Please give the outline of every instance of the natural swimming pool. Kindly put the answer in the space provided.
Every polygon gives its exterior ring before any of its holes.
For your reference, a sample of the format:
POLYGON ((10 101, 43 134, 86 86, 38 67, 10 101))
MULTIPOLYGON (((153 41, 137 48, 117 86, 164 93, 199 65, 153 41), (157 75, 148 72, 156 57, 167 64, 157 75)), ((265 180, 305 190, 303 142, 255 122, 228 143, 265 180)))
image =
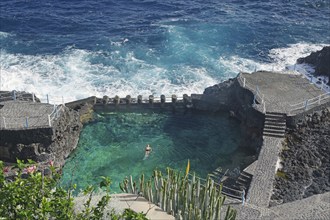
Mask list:
POLYGON ((120 193, 119 184, 126 176, 132 175, 136 180, 142 173, 150 176, 155 168, 164 169, 168 167, 184 171, 189 158, 192 171, 204 178, 218 167, 225 169, 243 168, 251 156, 251 152, 239 147, 242 141, 239 121, 229 118, 227 114, 221 113, 216 114, 204 113, 161 113, 149 112, 135 113, 106 112, 97 114, 94 122, 84 125, 77 148, 67 160, 63 170, 63 174, 61 183, 65 186, 69 186, 71 182, 76 183, 79 190, 90 184, 99 184, 101 176, 109 176, 112 180, 112 192, 120 193), (152 151, 149 157, 144 160, 145 148, 147 144, 151 145, 152 151))

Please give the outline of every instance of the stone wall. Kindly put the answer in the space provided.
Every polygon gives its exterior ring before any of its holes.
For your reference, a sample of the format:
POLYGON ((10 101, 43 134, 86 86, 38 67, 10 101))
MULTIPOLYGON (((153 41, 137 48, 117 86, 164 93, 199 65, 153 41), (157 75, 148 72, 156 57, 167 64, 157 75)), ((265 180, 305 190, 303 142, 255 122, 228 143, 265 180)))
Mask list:
POLYGON ((53 160, 57 166, 61 166, 65 164, 65 159, 76 147, 79 139, 79 135, 82 127, 82 125, 79 119, 79 114, 75 111, 64 107, 64 112, 62 112, 60 117, 56 120, 52 127, 48 128, 41 128, 17 130, 0 130, 0 159, 9 162, 16 162, 16 158, 21 159, 31 159, 39 163, 46 162, 53 160))
POLYGON ((219 111, 227 111, 231 117, 237 118, 241 123, 242 134, 244 135, 242 145, 258 152, 262 145, 262 132, 264 124, 265 115, 258 111, 253 107, 253 96, 252 92, 240 86, 237 78, 233 78, 213 86, 206 88, 202 95, 191 95, 193 105, 195 109, 199 110, 216 112, 219 111))

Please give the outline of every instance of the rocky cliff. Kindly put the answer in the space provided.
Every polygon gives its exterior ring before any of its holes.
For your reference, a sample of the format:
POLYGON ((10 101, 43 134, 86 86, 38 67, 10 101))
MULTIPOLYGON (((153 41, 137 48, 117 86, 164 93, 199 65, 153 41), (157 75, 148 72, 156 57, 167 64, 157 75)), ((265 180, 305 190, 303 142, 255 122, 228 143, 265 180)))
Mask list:
MULTIPOLYGON (((315 75, 323 75, 329 77, 329 80, 330 78, 330 46, 326 46, 328 47, 324 47, 322 50, 315 52, 312 53, 308 56, 303 58, 299 58, 297 61, 297 63, 305 63, 310 64, 315 67, 315 75)), ((328 85, 330 85, 330 80, 328 81, 328 85)))
POLYGON ((15 130, 0 130, 0 159, 9 162, 15 162, 16 158, 23 159, 31 159, 39 163, 47 162, 51 160, 55 162, 55 165, 61 167, 65 162, 65 158, 76 148, 79 138, 79 136, 82 126, 80 121, 78 112, 65 107, 59 118, 55 122, 52 127, 38 128, 15 130))
POLYGON ((229 116, 232 117, 237 118, 241 123, 242 134, 244 135, 241 145, 247 148, 258 152, 262 144, 262 132, 265 116, 253 107, 253 96, 252 92, 247 89, 243 88, 238 82, 238 78, 234 78, 215 85, 210 87, 206 88, 202 95, 192 95, 192 101, 195 109, 199 110, 216 112, 217 111, 227 111, 229 116))

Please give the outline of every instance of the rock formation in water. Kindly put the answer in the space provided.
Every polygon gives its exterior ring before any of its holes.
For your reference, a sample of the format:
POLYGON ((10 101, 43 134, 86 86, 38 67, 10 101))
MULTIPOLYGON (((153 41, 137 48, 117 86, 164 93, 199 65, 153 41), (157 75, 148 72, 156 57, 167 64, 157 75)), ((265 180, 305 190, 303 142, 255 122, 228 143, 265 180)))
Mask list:
MULTIPOLYGON (((321 50, 316 52, 312 52, 309 56, 303 58, 299 58, 297 61, 297 63, 305 63, 310 64, 315 67, 315 72, 314 74, 318 76, 321 75, 327 76, 330 79, 330 46, 326 46, 321 50)), ((328 81, 328 85, 330 85, 330 80, 328 81)))
POLYGON ((195 109, 199 110, 216 112, 217 111, 227 111, 229 116, 236 118, 241 122, 242 135, 243 135, 241 146, 243 146, 250 149, 250 150, 259 151, 262 144, 262 132, 264 120, 264 115, 253 108, 252 104, 253 102, 253 94, 248 90, 240 86, 237 78, 233 78, 210 87, 206 88, 204 92, 201 96, 197 98, 196 95, 192 95, 193 104, 195 109))

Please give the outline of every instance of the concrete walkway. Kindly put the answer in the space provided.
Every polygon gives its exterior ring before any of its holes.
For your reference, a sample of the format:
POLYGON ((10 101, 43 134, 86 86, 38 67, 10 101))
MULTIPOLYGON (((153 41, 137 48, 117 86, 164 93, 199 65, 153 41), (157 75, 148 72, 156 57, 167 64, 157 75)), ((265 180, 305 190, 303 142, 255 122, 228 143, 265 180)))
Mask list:
POLYGON ((273 207, 269 208, 262 207, 247 203, 243 206, 240 201, 229 198, 226 199, 224 207, 230 205, 238 211, 237 220, 295 220, 326 220, 330 219, 330 192, 327 193, 316 195, 303 199, 273 207))
POLYGON ((250 187, 247 196, 247 202, 257 206, 264 207, 268 207, 273 188, 273 183, 275 179, 276 165, 281 147, 282 138, 268 137, 264 137, 264 141, 258 159, 255 170, 255 173, 252 179, 250 187))
MULTIPOLYGON (((151 203, 144 198, 138 196, 134 194, 129 194, 124 193, 120 194, 112 194, 110 201, 106 208, 105 213, 109 213, 112 209, 117 213, 122 213, 127 207, 138 213, 142 212, 147 213, 146 217, 151 220, 175 220, 174 216, 170 215, 165 212, 159 207, 151 203)), ((73 198, 76 205, 74 209, 78 211, 83 209, 83 205, 87 198, 87 197, 82 196, 80 197, 73 198)), ((96 195, 92 197, 91 206, 96 206, 98 201, 101 199, 102 195, 96 195)), ((104 219, 110 219, 105 217, 104 219)))
POLYGON ((52 113, 54 109, 54 106, 46 103, 42 103, 22 101, 8 101, 4 102, 0 102, 0 116, 1 114, 0 123, 0 129, 21 129, 27 127, 49 127, 48 115, 52 113))
MULTIPOLYGON (((253 178, 247 196, 247 201, 243 207, 241 201, 236 201, 232 199, 227 199, 226 205, 231 205, 238 210, 238 219, 319 219, 330 219, 330 192, 323 194, 269 208, 270 196, 271 198, 276 172, 276 165, 284 138, 285 124, 285 114, 288 114, 292 108, 292 105, 324 94, 325 93, 311 83, 301 75, 276 74, 271 72, 257 72, 252 74, 242 73, 241 76, 245 78, 246 88, 253 92, 258 91, 263 95, 265 102, 265 107, 267 112, 272 112, 266 118, 263 139, 263 145, 260 151, 258 159, 253 167, 253 178), (283 119, 276 115, 283 115, 283 119)), ((255 108, 262 112, 261 108, 255 108)))
POLYGON ((246 84, 248 89, 254 89, 258 88, 262 95, 263 93, 266 104, 266 110, 275 112, 288 113, 291 109, 291 105, 305 101, 305 100, 317 97, 320 95, 324 94, 324 92, 313 84, 308 81, 303 75, 293 75, 262 71, 258 72, 251 73, 241 73, 241 76, 246 79, 246 84))
POLYGON ((247 198, 247 202, 262 207, 268 207, 272 193, 273 189, 273 184, 275 180, 276 166, 278 160, 278 156, 280 152, 282 146, 282 142, 284 139, 284 135, 286 127, 285 125, 286 115, 284 114, 270 113, 266 113, 265 125, 263 135, 263 144, 261 148, 255 168, 254 173, 248 193, 247 198))

